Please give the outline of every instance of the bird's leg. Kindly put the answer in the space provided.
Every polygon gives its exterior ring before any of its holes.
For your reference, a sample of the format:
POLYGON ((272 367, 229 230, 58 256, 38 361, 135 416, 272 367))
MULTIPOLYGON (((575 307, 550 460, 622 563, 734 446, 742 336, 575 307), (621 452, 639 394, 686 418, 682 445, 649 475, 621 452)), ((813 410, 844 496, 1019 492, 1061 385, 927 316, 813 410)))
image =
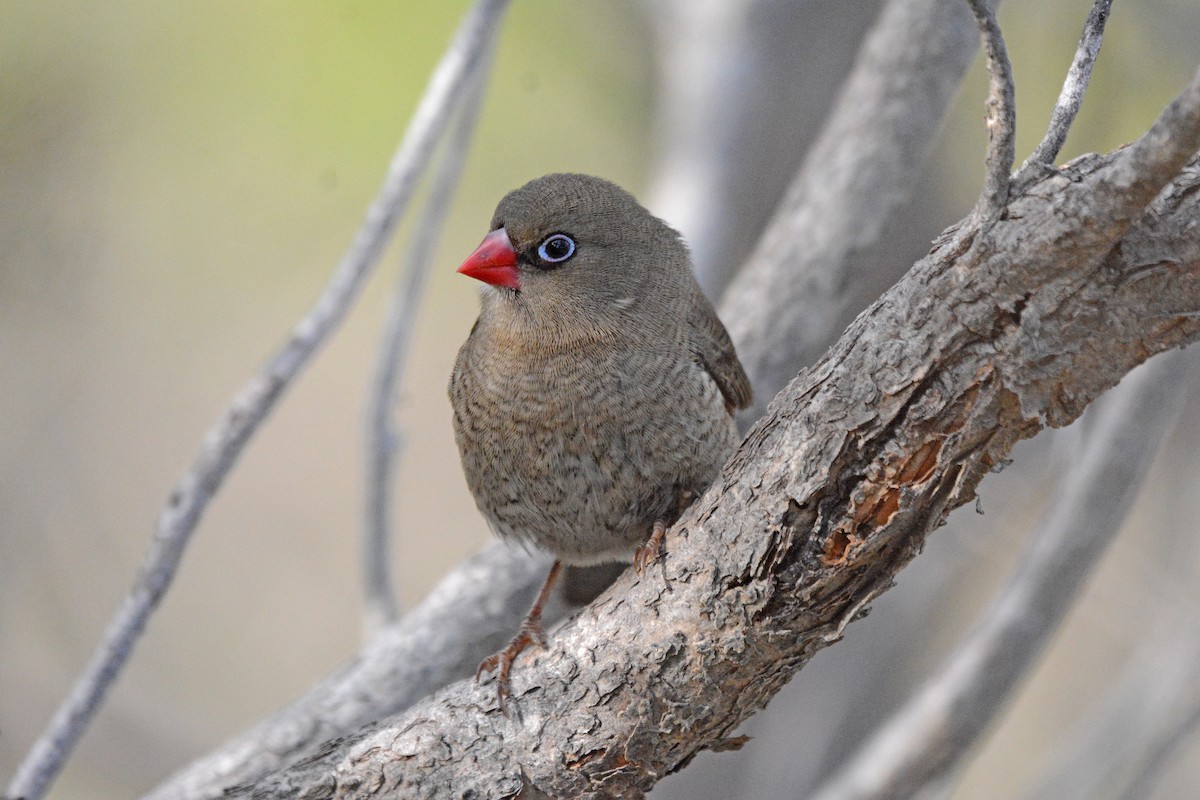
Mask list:
POLYGON ((639 575, 643 575, 648 566, 661 554, 663 541, 667 527, 665 521, 660 519, 654 523, 651 534, 647 541, 636 549, 633 559, 633 565, 639 575))
POLYGON ((509 681, 509 674, 516 657, 530 645, 545 646, 545 633, 541 620, 544 605, 549 599, 551 591, 560 573, 562 566, 561 561, 556 560, 552 566, 539 593, 521 625, 517 634, 504 649, 484 659, 480 664, 476 673, 476 682, 485 673, 497 670, 497 688, 499 704, 502 711, 507 714, 506 701, 510 694, 509 681))

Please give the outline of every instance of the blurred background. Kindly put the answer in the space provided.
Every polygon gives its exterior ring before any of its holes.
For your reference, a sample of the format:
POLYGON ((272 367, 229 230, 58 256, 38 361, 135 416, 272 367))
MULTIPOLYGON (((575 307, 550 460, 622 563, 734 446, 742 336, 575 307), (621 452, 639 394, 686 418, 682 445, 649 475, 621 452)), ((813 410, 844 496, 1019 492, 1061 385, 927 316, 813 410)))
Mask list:
MULTIPOLYGON (((206 2, 98 4, 9 0, 0 5, 0 755, 0 781, 5 783, 93 649, 136 569, 166 495, 219 411, 309 306, 352 236, 431 71, 468 4, 441 0, 323 4, 206 2)), ((52 792, 54 798, 135 796, 296 695, 348 658, 362 636, 358 558, 363 466, 362 411, 384 308, 402 248, 393 246, 355 312, 252 443, 197 531, 180 574, 112 695, 52 792)), ((453 271, 483 236, 498 197, 534 176, 564 170, 603 174, 647 199, 668 135, 656 121, 656 59, 665 24, 652 3, 516 1, 506 21, 477 136, 422 310, 399 410, 406 445, 399 470, 395 563, 404 607, 412 606, 446 570, 490 539, 461 478, 444 387, 454 356, 476 315, 476 286, 453 271)), ((1060 743, 1145 637, 1164 624, 1163 604, 1194 609, 1200 398, 1194 396, 1168 451, 1162 454, 1131 520, 1058 639, 959 785, 955 798, 1012 798, 1033 785, 1060 743)), ((743 754, 707 754, 655 793, 664 797, 797 796, 799 771, 829 754, 797 737, 792 714, 835 715, 838 696, 810 688, 843 659, 871 659, 872 632, 907 623, 923 633, 904 661, 912 681, 938 661, 1006 573, 1062 465, 1047 435, 1018 448, 1013 468, 982 483, 983 517, 963 508, 930 541, 928 559, 953 558, 953 572, 924 577, 922 556, 843 643, 820 656, 750 729, 757 738, 743 754), (766 743, 786 741, 790 760, 765 759, 766 743)), ((1118 2, 1090 91, 1062 158, 1111 149, 1138 136, 1200 64, 1200 11, 1191 0, 1118 2)), ((808 0, 785 35, 796 63, 786 103, 803 111, 745 144, 779 148, 779 162, 736 207, 742 231, 760 227, 819 127, 879 3, 808 0)), ((940 230, 969 211, 982 177, 984 75, 978 62, 962 86, 891 256, 905 265, 920 257, 940 230)), ((1015 68, 1020 126, 1018 160, 1039 141, 1091 3, 1007 0, 1000 15, 1015 68)), ((1154 796, 1187 797, 1187 770, 1175 770, 1154 796)), ((880 687, 878 714, 904 694, 905 685, 880 687)), ((749 244, 736 241, 728 258, 744 258, 749 244)))

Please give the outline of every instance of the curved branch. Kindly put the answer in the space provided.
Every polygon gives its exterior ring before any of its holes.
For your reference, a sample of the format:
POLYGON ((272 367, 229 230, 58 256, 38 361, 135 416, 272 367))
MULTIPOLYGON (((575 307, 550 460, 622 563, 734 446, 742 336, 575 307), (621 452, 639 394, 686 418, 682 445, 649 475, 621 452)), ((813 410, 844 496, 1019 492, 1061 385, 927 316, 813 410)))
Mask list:
MULTIPOLYGON (((491 688, 460 682, 396 717, 329 745, 310 760, 237 791, 241 796, 282 797, 318 790, 350 797, 384 794, 423 798, 456 794, 636 797, 706 747, 738 746, 730 736, 737 725, 765 702, 818 650, 839 639, 845 627, 887 586, 951 509, 972 499, 977 482, 1023 438, 1074 419, 1089 402, 1152 353, 1200 339, 1200 231, 1192 224, 1200 208, 1200 168, 1175 158, 1175 182, 1155 200, 1167 181, 1128 171, 1133 162, 1166 168, 1170 155, 1131 161, 1126 151, 1073 164, 1013 201, 986 238, 964 253, 940 246, 853 324, 830 354, 778 396, 714 485, 669 534, 663 568, 640 577, 627 572, 610 591, 557 631, 550 648, 519 659, 513 682, 516 720, 500 714, 491 688)), ((1200 124, 1175 128, 1173 146, 1200 148, 1200 124)), ((1200 112, 1186 100, 1163 118, 1187 121, 1200 112)))
POLYGON ((409 199, 448 118, 452 100, 479 62, 480 46, 508 4, 508 0, 480 0, 463 23, 436 70, 361 227, 311 311, 297 323, 285 344, 236 396, 209 431, 192 466, 175 484, 134 584, 118 608, 85 670, 19 767, 7 790, 9 796, 38 800, 56 776, 126 662, 151 615, 171 583, 185 549, 205 510, 263 420, 320 346, 343 319, 359 293, 409 199))
POLYGON ((914 795, 924 788, 947 777, 987 729, 1035 662, 1071 607, 1076 595, 1121 527, 1137 495, 1154 456, 1198 373, 1196 360, 1176 353, 1162 356, 1131 374, 1103 403, 1051 512, 1028 538, 1028 545, 1018 569, 985 611, 974 630, 919 690, 813 796, 818 800, 864 800, 914 795))
MULTIPOLYGON (((1121 671, 1063 737, 1039 781, 1022 796, 1027 800, 1088 800, 1154 797, 1156 784, 1164 783, 1187 762, 1175 758, 1181 744, 1194 744, 1200 714, 1200 612, 1200 588, 1194 579, 1198 540, 1188 494, 1195 478, 1190 471, 1166 470, 1163 476, 1167 484, 1165 513, 1155 513, 1149 550, 1145 552, 1135 602, 1141 609, 1138 644, 1121 671)), ((1170 440, 1176 453, 1200 432, 1193 416, 1184 416, 1170 440)))
POLYGON ((366 443, 365 514, 362 551, 364 580, 364 629, 369 636, 399 618, 399 610, 391 566, 392 481, 395 461, 402 444, 401 435, 392 425, 397 389, 402 380, 416 315, 422 299, 436 244, 462 172, 484 95, 494 44, 495 28, 491 38, 479 44, 483 54, 458 102, 457 118, 442 153, 422 215, 417 222, 405 261, 404 278, 396 282, 385 319, 384 330, 366 406, 366 443))
MULTIPOLYGON (((828 107, 849 89, 845 79, 861 54, 867 31, 882 24, 879 1, 842 4, 836 17, 812 0, 717 0, 645 0, 637 6, 645 10, 653 40, 656 70, 652 119, 654 165, 643 204, 681 233, 691 251, 695 274, 707 297, 719 298, 752 249, 826 120, 828 107)), ((932 25, 928 38, 905 42, 903 27, 888 34, 901 52, 923 50, 936 57, 947 34, 932 25)), ((921 109, 913 108, 910 115, 917 126, 936 125, 942 114, 935 110, 932 122, 920 117, 921 109)), ((930 0, 887 0, 887 6, 920 6, 928 13, 930 0)), ((961 0, 934 0, 934 4, 951 3, 969 19, 961 0)), ((920 64, 926 72, 946 65, 935 59, 920 64)), ((891 281, 885 281, 862 305, 878 296, 891 281)), ((866 125, 850 130, 863 137, 866 125)), ((862 106, 853 106, 856 114, 867 115, 862 106)), ((971 35, 968 47, 973 50, 976 39, 971 35)), ((837 331, 820 344, 827 346, 837 331)))
POLYGON ((1025 800, 1093 800, 1097 798, 1136 798, 1153 796, 1152 784, 1165 773, 1163 768, 1181 740, 1195 734, 1196 725, 1200 723, 1200 687, 1195 679, 1200 663, 1200 614, 1193 595, 1188 599, 1193 606, 1182 613, 1168 614, 1158 621, 1156 634, 1140 647, 1111 692, 1076 727, 1069 737, 1070 746, 1051 760, 1052 767, 1035 788, 1024 795, 1025 800))
POLYGON ((686 0, 650 3, 652 31, 655 35, 661 99, 655 109, 661 151, 649 207, 683 234, 690 246, 696 278, 709 296, 715 296, 732 265, 716 260, 723 256, 738 216, 726 214, 731 179, 746 174, 745 164, 735 162, 749 158, 754 149, 740 146, 745 140, 745 125, 756 118, 748 107, 756 92, 763 88, 766 61, 751 18, 760 8, 792 15, 802 10, 803 3, 779 4, 761 1, 708 3, 686 0))
POLYGON ((1186 714, 1178 720, 1173 728, 1152 731, 1145 759, 1120 798, 1120 800, 1137 800, 1153 796, 1154 789, 1161 779, 1171 761, 1176 758, 1185 747, 1193 743, 1200 728, 1200 703, 1194 702, 1185 708, 1186 714))
POLYGON ((1006 207, 1009 195, 1010 175, 1015 157, 1016 114, 1014 85, 1011 66, 1002 34, 993 11, 986 0, 966 0, 975 15, 987 61, 989 76, 989 90, 987 104, 987 121, 988 147, 984 185, 972 216, 975 222, 985 227, 995 222, 1006 207))

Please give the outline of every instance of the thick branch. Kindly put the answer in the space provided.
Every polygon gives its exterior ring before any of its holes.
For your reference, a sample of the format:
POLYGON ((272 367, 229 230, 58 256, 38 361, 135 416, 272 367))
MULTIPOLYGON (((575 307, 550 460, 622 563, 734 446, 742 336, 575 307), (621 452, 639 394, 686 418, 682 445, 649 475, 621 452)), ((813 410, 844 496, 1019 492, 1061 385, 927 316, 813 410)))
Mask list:
MULTIPOLYGON (((840 5, 836 16, 816 2, 766 0, 645 0, 638 6, 645 9, 654 41, 656 69, 653 112, 654 170, 644 200, 646 207, 677 229, 689 244, 697 279, 709 298, 719 298, 759 236, 808 149, 826 121, 825 111, 845 88, 845 78, 868 30, 880 21, 879 0, 840 5)), ((944 32, 930 21, 930 36, 910 43, 903 40, 909 31, 902 27, 891 30, 894 49, 888 55, 925 48, 936 56, 942 38, 954 38, 955 29, 944 32)), ((952 4, 969 19, 961 0, 888 0, 889 6, 919 6, 928 21, 931 4, 952 4)), ((920 116, 924 110, 918 103, 911 113, 915 126, 936 125, 942 114, 935 111, 932 122, 920 116)), ((946 63, 933 59, 922 67, 932 72, 946 63)), ((863 305, 876 297, 893 281, 886 281, 863 305)), ((856 113, 868 117, 864 106, 855 106, 856 113)), ((836 333, 821 343, 822 352, 836 333)), ((973 53, 974 36, 967 45, 973 53)))
MULTIPOLYGON (((1200 234, 1191 223, 1200 211, 1200 170, 1190 167, 1146 210, 1166 181, 1128 172, 1132 163, 1164 165, 1170 158, 1131 160, 1126 152, 1076 162, 1009 203, 1006 213, 964 253, 939 247, 853 325, 829 355, 779 395, 710 491, 693 506, 668 537, 666 561, 640 578, 631 573, 555 635, 550 648, 519 659, 513 683, 517 720, 499 714, 492 688, 466 682, 450 687, 401 716, 333 744, 313 759, 241 791, 256 796, 368 796, 383 792, 408 797, 454 794, 595 797, 636 797, 705 747, 725 748, 735 727, 763 704, 818 650, 841 637, 842 630, 885 588, 952 508, 970 500, 980 479, 1022 438, 1074 419, 1090 401, 1151 354, 1200 337, 1200 234)), ((1183 126, 1173 136, 1200 147, 1200 126, 1183 126)), ((1180 120, 1199 110, 1180 107, 1171 112, 1180 120)))
POLYGON ((1003 590, 992 601, 976 628, 889 721, 814 796, 820 800, 866 800, 910 796, 951 774, 954 766, 990 726, 1010 695, 1033 666, 1131 509, 1152 459, 1197 374, 1196 361, 1171 352, 1142 367, 1110 394, 1084 441, 1052 511, 1030 536, 1023 560, 1003 590))
MULTIPOLYGON (((1200 147, 1200 69, 1198 69, 1184 91, 1171 102, 1147 132, 1137 140, 1117 153, 1111 173, 1112 186, 1102 193, 1102 198, 1113 202, 1113 213, 1120 213, 1120 209, 1125 203, 1119 195, 1125 185, 1144 194, 1153 186, 1165 183, 1200 147)), ((1099 213, 1109 213, 1106 208, 1100 208, 1099 213)))
MULTIPOLYGON (((774 393, 803 366, 812 363, 853 316, 902 272, 898 261, 890 276, 864 266, 863 253, 879 246, 887 225, 910 194, 939 123, 974 54, 978 41, 971 15, 961 0, 889 0, 865 45, 827 129, 775 221, 771 247, 762 248, 738 299, 746 313, 726 310, 722 318, 743 330, 738 352, 747 364, 767 365, 755 380, 774 393)), ((461 607, 487 602, 493 616, 443 614, 441 589, 412 611, 437 627, 444 639, 466 642, 463 664, 423 657, 420 647, 410 648, 396 630, 388 629, 343 668, 287 707, 239 735, 166 781, 151 798, 199 798, 219 795, 223 786, 253 779, 309 754, 323 739, 343 734, 405 706, 467 672, 494 648, 486 637, 515 630, 540 579, 532 568, 512 569, 511 557, 493 549, 450 574, 443 587, 465 587, 464 574, 514 603, 498 603, 487 594, 462 598, 461 607)))

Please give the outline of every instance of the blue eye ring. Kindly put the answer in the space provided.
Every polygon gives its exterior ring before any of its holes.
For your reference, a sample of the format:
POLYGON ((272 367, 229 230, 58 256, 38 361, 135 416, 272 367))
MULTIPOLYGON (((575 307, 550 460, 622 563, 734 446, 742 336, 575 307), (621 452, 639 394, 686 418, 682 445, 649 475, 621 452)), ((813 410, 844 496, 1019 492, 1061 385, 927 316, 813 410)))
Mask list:
POLYGON ((574 240, 568 235, 561 233, 556 233, 549 236, 538 246, 537 253, 539 257, 544 263, 556 265, 566 261, 574 255, 576 248, 574 240))

